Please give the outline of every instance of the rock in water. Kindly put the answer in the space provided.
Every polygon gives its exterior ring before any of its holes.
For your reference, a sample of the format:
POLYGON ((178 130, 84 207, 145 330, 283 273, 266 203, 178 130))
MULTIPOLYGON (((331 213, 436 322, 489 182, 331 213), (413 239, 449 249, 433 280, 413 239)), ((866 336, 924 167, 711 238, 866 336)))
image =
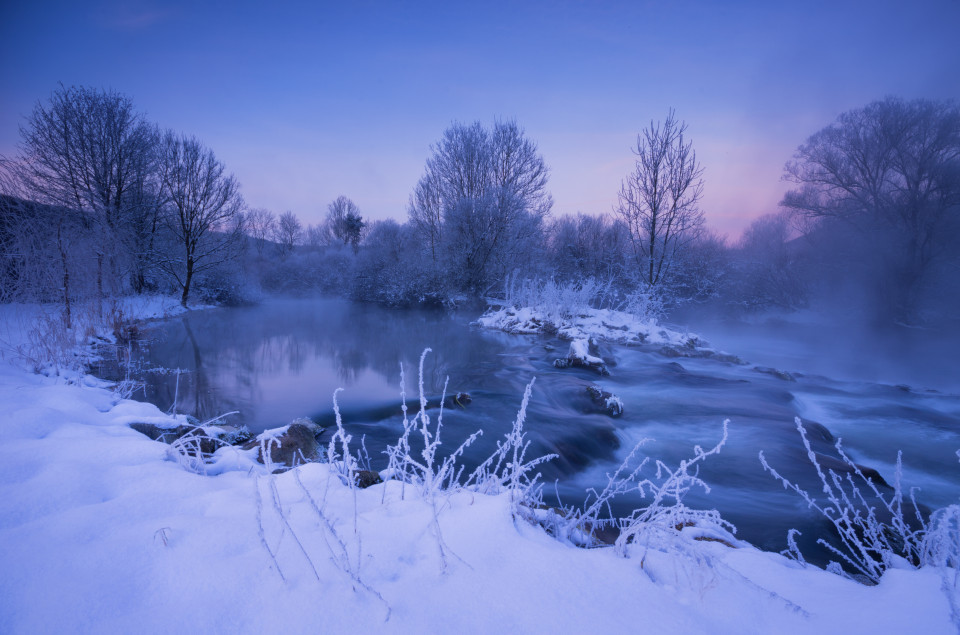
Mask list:
POLYGON ((619 417, 623 412, 623 404, 621 399, 617 396, 607 391, 602 390, 599 386, 593 385, 589 385, 586 390, 594 405, 598 407, 603 412, 612 417, 619 417))
POLYGON ((554 367, 561 369, 575 367, 589 369, 603 376, 609 375, 609 372, 603 359, 592 353, 592 350, 595 351, 597 346, 595 342, 591 342, 586 339, 578 339, 571 342, 567 357, 564 359, 558 359, 554 361, 554 367))

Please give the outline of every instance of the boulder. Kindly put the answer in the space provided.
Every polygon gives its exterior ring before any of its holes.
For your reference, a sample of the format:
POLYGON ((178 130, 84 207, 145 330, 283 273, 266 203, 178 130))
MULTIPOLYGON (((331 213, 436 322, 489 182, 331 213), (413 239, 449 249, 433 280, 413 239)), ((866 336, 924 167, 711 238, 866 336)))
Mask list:
POLYGON ((157 440, 168 443, 177 438, 177 427, 166 427, 151 423, 134 422, 129 424, 129 427, 153 440, 157 440))
POLYGON ((199 448, 201 454, 208 455, 213 454, 219 447, 229 444, 220 438, 223 436, 223 430, 214 426, 202 427, 193 423, 196 419, 189 417, 188 423, 170 427, 149 423, 141 423, 137 422, 129 424, 131 428, 154 440, 170 444, 181 439, 181 445, 191 455, 196 454, 196 448, 199 448))
POLYGON ((570 367, 583 368, 596 372, 602 376, 606 376, 610 374, 603 359, 598 356, 599 351, 596 341, 584 339, 578 339, 572 341, 566 358, 558 359, 554 361, 554 366, 559 369, 572 368, 570 367))
POLYGON ((796 378, 791 373, 770 367, 755 366, 753 370, 760 373, 770 375, 784 381, 796 382, 796 378))
POLYGON ((185 424, 180 426, 176 430, 176 440, 183 442, 185 447, 189 450, 194 449, 199 447, 200 451, 203 455, 212 455, 218 448, 228 444, 220 439, 223 433, 223 431, 215 427, 209 427, 205 428, 190 424, 185 424))
POLYGON ((667 345, 659 348, 659 353, 664 356, 670 358, 681 358, 710 359, 726 363, 741 365, 747 364, 742 359, 735 355, 716 351, 708 348, 693 348, 688 345, 681 348, 675 346, 667 345))
POLYGON ((463 409, 473 401, 469 393, 462 392, 457 392, 456 394, 447 396, 443 403, 445 409, 458 408, 463 409))
POLYGON ((816 455, 817 461, 822 469, 832 471, 839 474, 854 474, 857 469, 862 475, 876 486, 880 486, 890 488, 890 486, 883 478, 876 469, 856 464, 851 465, 840 459, 817 452, 816 455))
POLYGON ((355 483, 357 487, 363 489, 383 482, 378 472, 371 470, 360 470, 354 473, 354 477, 355 483))
POLYGON ((620 398, 610 392, 602 390, 599 386, 593 385, 588 385, 586 390, 593 404, 602 412, 612 417, 618 417, 622 415, 623 411, 623 404, 620 398))
POLYGON ((271 463, 288 467, 293 467, 314 459, 317 453, 317 443, 314 429, 304 423, 294 423, 285 427, 265 431, 243 446, 244 449, 260 448, 257 457, 258 461, 265 464, 264 449, 269 452, 269 458, 271 463))

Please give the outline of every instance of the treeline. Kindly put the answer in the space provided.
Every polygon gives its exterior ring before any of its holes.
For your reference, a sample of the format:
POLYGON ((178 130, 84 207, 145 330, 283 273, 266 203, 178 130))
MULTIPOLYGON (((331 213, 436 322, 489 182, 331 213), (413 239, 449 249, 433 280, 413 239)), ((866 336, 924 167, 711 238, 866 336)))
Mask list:
POLYGON ((365 219, 355 203, 343 195, 328 204, 323 222, 305 226, 294 213, 246 208, 236 181, 208 148, 195 138, 160 129, 137 112, 128 98, 113 92, 61 87, 23 122, 18 156, 3 159, 0 206, 0 300, 61 301, 68 321, 73 300, 151 291, 178 292, 184 304, 191 300, 240 303, 267 293, 326 293, 397 306, 454 304, 501 294, 508 278, 541 278, 574 285, 589 279, 599 281, 608 307, 638 293, 653 294, 667 306, 699 301, 732 311, 831 306, 885 321, 915 323, 957 315, 960 223, 960 117, 955 103, 889 98, 848 113, 806 141, 785 168, 785 178, 795 184, 775 213, 757 219, 734 243, 706 229, 700 204, 705 175, 683 124, 671 113, 636 136, 634 169, 625 177, 614 210, 601 214, 553 215, 546 161, 515 121, 451 125, 432 147, 420 180, 413 186, 403 222, 365 219))
POLYGON ((729 313, 813 307, 879 323, 921 324, 960 318, 960 110, 955 103, 888 98, 846 113, 803 143, 786 166, 784 179, 794 184, 776 210, 753 221, 735 242, 706 229, 700 205, 704 175, 683 124, 670 113, 664 122, 654 122, 637 136, 635 169, 624 179, 616 208, 605 214, 551 216, 545 162, 514 122, 451 126, 436 145, 411 196, 405 222, 377 221, 363 227, 359 251, 327 268, 317 265, 331 254, 304 254, 304 268, 317 273, 317 287, 346 293, 355 298, 399 305, 442 302, 501 293, 509 275, 577 284, 591 277, 616 299, 640 292, 655 294, 668 306, 697 301, 729 313), (323 275, 329 268, 338 271, 334 278, 323 275))
POLYGON ((136 111, 130 99, 118 93, 73 87, 58 89, 46 104, 38 103, 20 129, 21 141, 17 156, 2 159, 2 199, 3 299, 62 300, 66 322, 70 325, 72 301, 92 297, 102 300, 118 294, 177 289, 185 306, 196 283, 237 257, 243 236, 242 213, 244 205, 236 178, 226 173, 225 166, 196 138, 158 128, 136 111))

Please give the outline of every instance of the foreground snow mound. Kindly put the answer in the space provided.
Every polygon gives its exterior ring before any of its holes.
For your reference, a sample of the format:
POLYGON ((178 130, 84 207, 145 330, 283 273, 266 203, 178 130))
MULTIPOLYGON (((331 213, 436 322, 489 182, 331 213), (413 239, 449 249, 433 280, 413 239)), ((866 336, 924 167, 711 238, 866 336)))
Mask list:
POLYGON ((877 587, 868 587, 817 569, 804 569, 778 555, 689 538, 682 532, 666 544, 647 539, 628 544, 624 558, 611 549, 577 549, 514 516, 509 494, 488 495, 462 490, 423 497, 415 486, 392 480, 361 490, 346 486, 332 465, 313 463, 275 475, 251 460, 221 461, 217 476, 198 475, 167 459, 167 446, 129 428, 132 421, 161 422, 166 416, 152 405, 119 400, 105 388, 70 385, 0 365, 0 562, 0 633, 76 632, 398 632, 450 632, 757 633, 952 632, 950 610, 935 570, 888 570, 877 587))
POLYGON ((555 334, 565 340, 587 340, 591 337, 615 343, 629 345, 646 344, 686 346, 700 341, 695 335, 666 328, 651 318, 641 319, 629 313, 607 309, 582 309, 573 314, 561 316, 532 308, 501 307, 487 312, 476 321, 482 327, 500 330, 514 334, 531 334, 542 333, 555 334))

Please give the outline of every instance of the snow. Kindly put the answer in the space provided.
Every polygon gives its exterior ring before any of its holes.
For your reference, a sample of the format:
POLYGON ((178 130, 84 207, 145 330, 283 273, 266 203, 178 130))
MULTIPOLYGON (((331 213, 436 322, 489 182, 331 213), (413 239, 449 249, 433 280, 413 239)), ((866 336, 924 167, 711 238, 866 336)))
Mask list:
POLYGON ((695 335, 664 327, 652 319, 641 319, 627 312, 605 309, 584 308, 569 316, 559 318, 536 308, 507 306, 488 311, 476 321, 481 327, 501 330, 513 334, 534 334, 553 330, 560 338, 568 340, 587 340, 591 337, 623 345, 652 344, 684 346, 698 341, 695 335))
POLYGON ((394 480, 359 491, 346 487, 328 464, 310 464, 273 476, 240 450, 223 448, 206 476, 190 472, 169 457, 169 447, 127 427, 133 421, 177 423, 153 405, 122 400, 101 384, 31 373, 9 359, 0 363, 0 513, 0 632, 241 632, 444 632, 767 633, 956 632, 937 570, 889 570, 874 588, 749 547, 697 541, 685 530, 669 544, 630 548, 626 559, 609 548, 582 550, 554 540, 538 527, 512 517, 509 496, 462 491, 439 493, 436 505, 394 480))

